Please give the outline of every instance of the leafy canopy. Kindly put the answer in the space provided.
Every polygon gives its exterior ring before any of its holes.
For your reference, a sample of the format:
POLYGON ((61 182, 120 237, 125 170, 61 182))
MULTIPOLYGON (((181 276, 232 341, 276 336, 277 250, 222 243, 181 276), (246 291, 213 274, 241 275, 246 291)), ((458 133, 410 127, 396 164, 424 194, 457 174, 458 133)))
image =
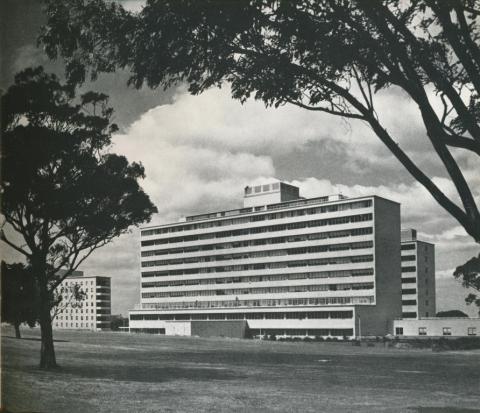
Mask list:
POLYGON ((480 11, 476 0, 350 0, 295 0, 245 0, 231 1, 209 0, 148 0, 140 13, 129 13, 116 2, 97 0, 46 0, 47 23, 39 39, 50 58, 65 58, 67 77, 72 84, 83 82, 89 74, 94 80, 100 72, 112 72, 119 68, 128 68, 131 72, 130 82, 136 86, 167 87, 180 82, 187 84, 191 93, 198 94, 210 87, 230 83, 233 97, 243 102, 251 96, 273 107, 290 103, 306 109, 365 121, 398 160, 465 229, 476 241, 480 243, 480 214, 471 188, 452 151, 459 147, 471 160, 480 156, 480 30, 478 22, 480 11), (420 164, 416 164, 382 124, 375 107, 375 93, 391 86, 402 89, 417 105, 425 127, 425 137, 432 145, 433 151, 457 190, 458 197, 449 197, 434 183, 420 164), (432 89, 443 106, 440 111, 431 102, 432 89))
POLYGON ((107 105, 107 95, 90 92, 75 100, 73 88, 60 83, 56 76, 44 72, 42 67, 27 69, 15 76, 15 83, 2 98, 2 192, 1 211, 7 224, 2 232, 2 240, 25 256, 32 268, 33 275, 38 278, 46 277, 50 293, 73 270, 95 250, 128 230, 131 225, 136 225, 149 220, 156 209, 139 185, 137 180, 144 177, 144 168, 138 163, 129 163, 125 157, 108 152, 112 133, 117 130, 116 125, 109 122, 113 112, 107 105), (12 230, 23 236, 22 242, 13 242, 12 230), (68 270, 59 275, 60 268, 68 270))
POLYGON ((6 322, 17 326, 23 323, 27 323, 31 327, 35 326, 38 316, 38 292, 34 280, 26 266, 20 263, 12 264, 8 264, 3 261, 1 263, 1 318, 2 322, 6 322))

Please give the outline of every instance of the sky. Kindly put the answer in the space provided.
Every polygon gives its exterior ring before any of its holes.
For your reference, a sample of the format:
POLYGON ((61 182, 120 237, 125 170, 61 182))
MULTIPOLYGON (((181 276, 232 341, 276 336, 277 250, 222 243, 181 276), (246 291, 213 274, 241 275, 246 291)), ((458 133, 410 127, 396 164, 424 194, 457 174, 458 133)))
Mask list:
MULTIPOLYGON (((146 178, 140 183, 160 211, 151 223, 170 223, 188 215, 241 207, 244 186, 274 177, 299 186, 302 197, 310 197, 339 193, 349 196, 379 195, 401 203, 402 227, 418 229, 420 239, 436 244, 437 310, 461 309, 474 317, 476 310, 463 304, 467 291, 451 276, 456 267, 478 253, 479 248, 465 232, 402 167, 367 126, 361 123, 297 108, 291 105, 266 109, 262 103, 251 100, 242 105, 231 98, 228 85, 210 90, 198 96, 190 96, 182 85, 166 90, 134 89, 125 85, 129 74, 122 71, 109 75, 102 75, 96 82, 83 85, 81 91, 96 90, 108 94, 120 131, 113 139, 112 151, 126 155, 130 161, 139 161, 145 166, 146 178)), ((0 47, 2 54, 0 77, 0 89, 5 90, 13 80, 14 73, 28 66, 39 65, 62 76, 62 61, 50 62, 36 44, 36 36, 44 20, 38 0, 1 0, 0 5, 0 47)), ((389 89, 376 96, 377 108, 382 122, 397 141, 446 194, 455 198, 455 191, 428 143, 417 108, 399 89, 389 89)), ((140 300, 139 230, 133 227, 130 233, 122 236, 107 246, 95 252, 81 268, 88 275, 112 276, 112 312, 126 315, 140 300)), ((478 160, 457 150, 455 154, 478 200, 480 196, 480 180, 478 160)), ((123 3, 132 10, 140 10, 142 2, 130 0, 123 3)), ((3 247, 4 259, 15 261, 15 254, 3 247)))

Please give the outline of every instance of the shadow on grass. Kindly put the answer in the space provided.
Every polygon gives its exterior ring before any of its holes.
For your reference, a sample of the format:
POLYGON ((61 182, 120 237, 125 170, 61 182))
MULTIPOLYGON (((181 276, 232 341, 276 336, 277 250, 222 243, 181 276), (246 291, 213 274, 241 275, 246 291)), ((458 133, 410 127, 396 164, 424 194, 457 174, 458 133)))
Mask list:
POLYGON ((480 409, 460 408, 450 406, 440 407, 424 407, 418 406, 420 407, 410 407, 409 410, 410 411, 417 413, 476 413, 480 412, 480 409))
MULTIPOLYGON (((41 338, 33 337, 25 337, 17 338, 13 336, 4 336, 5 338, 17 340, 21 340, 36 341, 41 341, 41 338)), ((57 342, 69 342, 69 340, 65 340, 55 339, 52 341, 57 342)), ((0 413, 4 413, 1 411, 0 409, 0 413)))
MULTIPOLYGON (((186 368, 182 367, 142 366, 95 366, 90 364, 88 365, 77 365, 61 366, 57 369, 49 371, 41 370, 37 367, 35 371, 55 375, 57 379, 69 380, 75 377, 92 380, 130 381, 148 383, 158 383, 178 380, 201 381, 241 379, 247 377, 226 369, 202 367, 186 368), (65 378, 62 376, 71 376, 65 378)), ((27 371, 32 372, 32 366, 24 368, 27 371)))

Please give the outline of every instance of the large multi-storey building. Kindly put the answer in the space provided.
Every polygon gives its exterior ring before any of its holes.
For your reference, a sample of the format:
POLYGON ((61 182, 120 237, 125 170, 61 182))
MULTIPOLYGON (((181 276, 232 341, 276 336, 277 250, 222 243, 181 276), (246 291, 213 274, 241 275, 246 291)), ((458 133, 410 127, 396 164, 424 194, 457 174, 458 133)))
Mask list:
POLYGON ((141 232, 141 302, 139 308, 130 312, 130 331, 166 334, 193 334, 193 325, 200 323, 226 323, 244 319, 253 335, 300 336, 330 336, 383 335, 392 331, 392 320, 401 315, 400 235, 400 204, 375 196, 368 196, 350 199, 340 195, 300 199, 298 188, 281 182, 245 188, 244 208, 192 216, 179 223, 143 228, 141 232))
POLYGON ((52 310, 57 314, 53 323, 53 328, 58 329, 76 329, 97 331, 110 329, 111 309, 111 282, 110 277, 90 276, 83 276, 83 271, 75 271, 72 275, 67 277, 60 285, 58 289, 63 298, 59 305, 59 308, 52 310), (81 290, 84 294, 81 300, 76 300, 73 293, 75 289, 81 290))
POLYGON ((412 229, 406 229, 401 231, 402 291, 402 318, 409 318, 434 317, 436 313, 435 264, 435 246, 430 243, 418 240, 416 230, 412 229))

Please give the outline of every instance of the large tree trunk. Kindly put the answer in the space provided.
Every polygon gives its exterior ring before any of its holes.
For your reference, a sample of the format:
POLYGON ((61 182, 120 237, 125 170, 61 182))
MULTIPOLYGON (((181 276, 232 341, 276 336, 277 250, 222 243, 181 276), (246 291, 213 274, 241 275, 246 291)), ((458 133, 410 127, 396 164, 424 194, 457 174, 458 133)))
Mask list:
POLYGON ((41 298, 40 303, 40 312, 41 342, 40 368, 47 369, 52 369, 58 367, 56 361, 53 338, 52 323, 50 313, 50 303, 48 298, 48 294, 45 287, 45 290, 40 293, 41 298))
POLYGON ((22 338, 21 337, 20 326, 20 322, 14 322, 15 336, 18 339, 22 338))

